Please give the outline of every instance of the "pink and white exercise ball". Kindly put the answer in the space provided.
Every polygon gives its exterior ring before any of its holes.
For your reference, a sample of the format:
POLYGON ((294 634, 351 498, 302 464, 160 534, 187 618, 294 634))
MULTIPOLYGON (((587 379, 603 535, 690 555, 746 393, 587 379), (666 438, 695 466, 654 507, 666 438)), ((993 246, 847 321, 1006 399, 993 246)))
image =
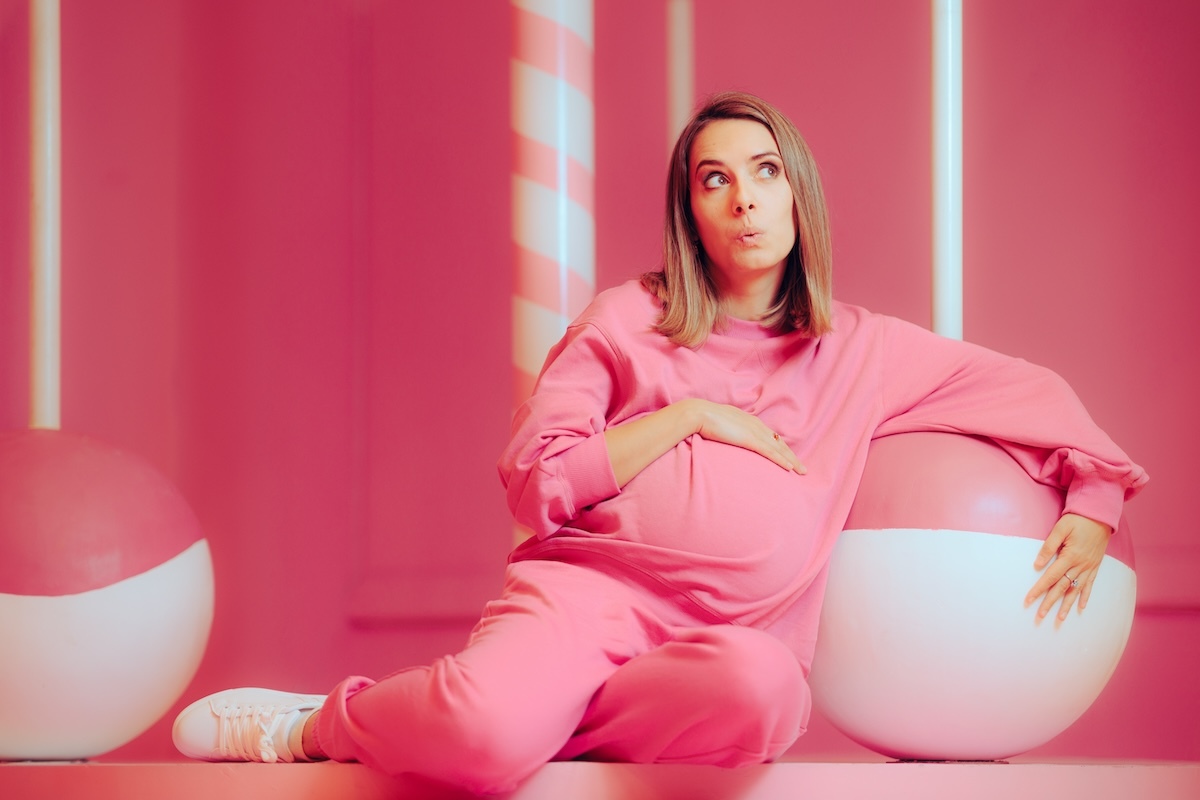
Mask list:
POLYGON ((93 439, 46 429, 0 433, 0 760, 63 760, 93 757, 127 743, 150 727, 173 705, 193 678, 207 643, 213 615, 213 577, 210 553, 197 519, 176 489, 146 462, 93 439))
POLYGON ((1063 509, 1062 493, 1032 480, 1009 454, 989 441, 950 433, 909 433, 873 441, 854 506, 832 556, 811 679, 815 706, 844 734, 868 748, 893 758, 919 760, 997 760, 1020 754, 1049 741, 1079 718, 1098 696, 1115 669, 1128 638, 1134 614, 1136 583, 1129 530, 1123 523, 1111 539, 1085 611, 1056 626, 1057 605, 1041 624, 1035 624, 1037 604, 1025 609, 1023 600, 1039 575, 1032 566, 1039 549, 1063 509))

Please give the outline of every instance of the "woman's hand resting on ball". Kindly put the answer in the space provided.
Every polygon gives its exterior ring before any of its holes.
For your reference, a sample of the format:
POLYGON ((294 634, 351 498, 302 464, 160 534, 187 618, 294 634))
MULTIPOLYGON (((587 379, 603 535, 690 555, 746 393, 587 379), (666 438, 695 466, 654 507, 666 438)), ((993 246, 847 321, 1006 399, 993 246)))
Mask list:
POLYGON ((1034 564, 1035 569, 1044 571, 1025 598, 1026 608, 1041 599, 1041 604, 1036 614, 1039 622, 1047 616, 1056 603, 1062 600, 1056 619, 1060 623, 1066 619, 1072 606, 1077 602, 1080 613, 1086 607, 1097 572, 1105 553, 1112 530, 1110 526, 1073 513, 1066 513, 1058 520, 1039 552, 1034 564))

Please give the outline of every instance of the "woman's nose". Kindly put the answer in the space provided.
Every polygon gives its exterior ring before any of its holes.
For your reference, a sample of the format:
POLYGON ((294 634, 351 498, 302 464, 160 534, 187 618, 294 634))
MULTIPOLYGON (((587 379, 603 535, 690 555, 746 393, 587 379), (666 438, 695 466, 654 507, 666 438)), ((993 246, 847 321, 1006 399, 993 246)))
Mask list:
POLYGON ((754 199, 751 193, 743 184, 739 186, 734 195, 734 213, 739 215, 755 208, 754 199))

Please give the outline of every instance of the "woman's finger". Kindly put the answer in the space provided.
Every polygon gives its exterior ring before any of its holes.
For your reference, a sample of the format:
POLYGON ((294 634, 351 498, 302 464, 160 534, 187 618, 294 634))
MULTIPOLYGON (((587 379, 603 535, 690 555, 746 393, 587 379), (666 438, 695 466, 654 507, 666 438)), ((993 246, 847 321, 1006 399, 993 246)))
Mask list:
POLYGON ((1065 515, 1058 519, 1039 550, 1033 567, 1038 570, 1043 569, 1060 550, 1072 529, 1072 519, 1065 515))
POLYGON ((807 470, 805 466, 787 445, 783 445, 785 451, 786 467, 801 475, 806 474, 807 470))
POLYGON ((1065 620, 1071 608, 1080 596, 1080 587, 1081 589, 1080 577, 1077 573, 1073 578, 1069 570, 1064 576, 1064 581, 1066 585, 1057 618, 1059 623, 1065 620))
POLYGON ((1070 588, 1070 579, 1063 573, 1059 572, 1059 578, 1054 581, 1046 592, 1037 613, 1037 621, 1040 621, 1046 617, 1057 603, 1064 600, 1070 588))
POLYGON ((1087 581, 1081 583, 1077 608, 1081 614, 1088 602, 1095 579, 1095 573, 1093 570, 1087 577, 1087 581))
POLYGON ((796 472, 800 474, 806 474, 806 468, 798 458, 781 435, 768 429, 770 440, 767 445, 768 451, 761 453, 774 461, 782 467, 796 472))

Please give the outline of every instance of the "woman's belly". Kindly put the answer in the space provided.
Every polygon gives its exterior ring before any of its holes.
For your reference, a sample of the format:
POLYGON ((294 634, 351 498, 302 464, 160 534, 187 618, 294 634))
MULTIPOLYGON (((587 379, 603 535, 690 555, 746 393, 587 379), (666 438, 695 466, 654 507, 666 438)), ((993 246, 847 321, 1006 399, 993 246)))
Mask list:
POLYGON ((726 607, 723 611, 760 608, 795 594, 820 567, 815 564, 825 521, 820 502, 820 481, 788 471, 755 452, 693 436, 648 466, 616 496, 587 510, 554 538, 558 546, 571 546, 570 539, 589 549, 602 549, 626 562, 652 573, 710 605, 726 607))

